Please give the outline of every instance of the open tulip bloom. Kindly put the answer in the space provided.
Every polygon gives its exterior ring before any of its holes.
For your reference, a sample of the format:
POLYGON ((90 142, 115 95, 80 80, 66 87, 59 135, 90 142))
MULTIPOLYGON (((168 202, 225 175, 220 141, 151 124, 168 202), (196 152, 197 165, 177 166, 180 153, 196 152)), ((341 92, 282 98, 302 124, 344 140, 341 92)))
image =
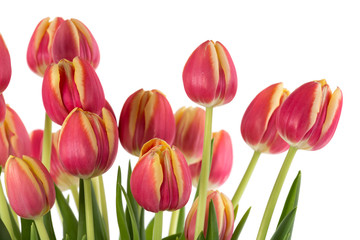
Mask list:
MULTIPOLYGON (((257 240, 265 240, 270 222, 282 187, 296 151, 300 149, 314 151, 325 147, 333 136, 339 122, 343 101, 342 91, 338 87, 333 93, 325 80, 307 82, 291 92, 284 88, 282 83, 274 83, 262 89, 249 104, 240 123, 240 131, 228 132, 225 125, 222 131, 212 131, 213 110, 231 102, 235 97, 238 84, 237 73, 230 52, 222 43, 209 40, 202 43, 190 55, 184 66, 182 75, 184 91, 193 102, 202 106, 182 107, 175 114, 164 93, 159 90, 138 90, 129 95, 123 105, 120 113, 114 112, 110 102, 105 99, 106 92, 96 71, 101 56, 98 44, 89 29, 80 20, 57 17, 52 20, 45 18, 39 22, 31 36, 26 55, 30 70, 42 77, 42 100, 46 112, 44 129, 35 129, 29 134, 19 114, 7 104, 4 92, 9 84, 12 72, 9 52, 3 37, 4 33, 0 35, 0 171, 4 176, 6 191, 0 181, 0 239, 62 239, 71 240, 118 239, 110 230, 106 203, 105 186, 102 176, 115 164, 124 164, 116 161, 119 144, 127 152, 138 159, 133 169, 129 163, 127 182, 122 182, 120 165, 116 182, 116 211, 110 211, 117 216, 120 239, 144 239, 161 240, 163 236, 163 211, 171 211, 168 239, 193 240, 202 239, 237 240, 251 210, 249 209, 237 223, 239 203, 261 154, 275 154, 288 151, 273 188, 259 226, 257 240), (238 176, 239 184, 233 193, 224 193, 218 190, 232 172, 234 152, 238 150, 231 139, 239 135, 254 152, 253 156, 243 177, 238 176), (56 200, 61 219, 64 236, 55 236, 52 223, 51 210, 56 200), (77 208, 73 209, 62 192, 70 189, 77 208), (52 132, 52 121, 61 126, 60 131, 52 132), (153 219, 145 223, 145 216, 154 215, 153 219), (191 192, 196 190, 194 199, 190 199, 191 192)), ((299 173, 291 187, 277 227, 271 239, 290 240, 298 202, 301 174, 299 173)))

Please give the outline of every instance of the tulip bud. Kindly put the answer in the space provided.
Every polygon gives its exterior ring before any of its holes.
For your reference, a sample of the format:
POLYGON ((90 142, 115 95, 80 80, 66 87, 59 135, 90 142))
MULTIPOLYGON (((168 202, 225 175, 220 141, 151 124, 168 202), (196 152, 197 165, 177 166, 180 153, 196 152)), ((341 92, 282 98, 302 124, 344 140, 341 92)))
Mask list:
MULTIPOLYGON (((233 206, 230 200, 224 194, 217 191, 210 190, 207 194, 206 207, 205 221, 204 226, 204 235, 206 235, 208 225, 209 209, 209 204, 212 199, 215 209, 219 234, 219 240, 227 240, 231 239, 232 234, 234 225, 234 213, 233 206)), ((189 212, 185 221, 185 226, 184 233, 186 240, 193 240, 195 236, 195 231, 196 219, 198 203, 198 197, 194 202, 189 212)))
POLYGON ((195 163, 201 161, 202 157, 204 137, 205 119, 205 111, 199 107, 193 108, 195 107, 182 107, 175 113, 176 133, 174 141, 174 145, 183 153, 186 159, 188 164, 195 163))
POLYGON ((191 180, 190 171, 184 157, 180 151, 176 147, 171 148, 166 142, 160 139, 153 139, 145 143, 143 146, 139 160, 133 170, 130 181, 131 190, 135 200, 145 209, 152 212, 157 212, 167 210, 176 210, 185 206, 190 196, 191 190, 191 180))
POLYGON ((131 95, 126 101, 122 109, 119 121, 119 135, 120 141, 125 150, 134 155, 139 156, 141 147, 148 141, 153 138, 158 138, 162 139, 171 145, 173 142, 175 135, 175 121, 172 109, 165 96, 158 90, 145 91, 142 88, 131 95))
POLYGON ((16 157, 21 157, 24 155, 29 155, 31 151, 30 139, 27 131, 19 116, 17 115, 15 111, 8 106, 6 106, 6 110, 4 123, 0 126, 0 164, 3 168, 10 154, 16 157))
POLYGON ((280 136, 277 131, 276 124, 276 118, 279 107, 287 97, 289 94, 288 90, 284 88, 282 83, 278 83, 270 86, 261 91, 252 101, 244 113, 241 124, 241 134, 246 143, 255 151, 274 154, 284 152, 290 147, 280 136))
POLYGON ((10 81, 11 75, 11 65, 10 56, 8 50, 4 41, 1 34, 0 35, 0 93, 2 93, 7 87, 10 81))
POLYGON ((45 109, 51 120, 61 125, 66 117, 74 108, 79 107, 83 109, 97 114, 101 114, 101 110, 105 105, 105 99, 103 89, 99 79, 95 71, 90 64, 80 58, 76 57, 73 62, 63 59, 57 64, 52 64, 45 73, 42 88, 42 96, 45 109))
POLYGON ((48 21, 51 19, 48 17, 40 21, 35 30, 30 40, 27 51, 27 62, 31 70, 40 76, 44 76, 45 71, 48 66, 53 63, 52 52, 52 48, 55 34, 60 24, 65 21, 60 17, 56 17, 53 21, 48 21))
POLYGON ((329 86, 325 80, 307 82, 295 90, 284 102, 280 108, 277 117, 276 123, 279 133, 283 139, 296 148, 308 150, 317 150, 325 146, 331 139, 334 134, 340 117, 343 100, 343 96, 341 90, 338 88, 332 93, 329 86))
POLYGON ((237 88, 237 76, 234 64, 228 51, 220 42, 206 41, 199 46, 192 54, 189 58, 183 70, 183 81, 185 90, 189 98, 193 101, 205 107, 210 107, 219 106, 230 102, 235 96, 237 88))
MULTIPOLYGON (((70 187, 78 184, 79 180, 78 178, 73 176, 68 173, 66 169, 62 165, 59 159, 59 147, 58 149, 59 135, 60 131, 58 131, 52 134, 51 162, 50 167, 50 174, 53 180, 60 190, 64 191, 71 188, 70 187)), ((30 133, 30 137, 32 150, 30 156, 40 161, 42 158, 43 133, 43 130, 35 130, 30 133)))
MULTIPOLYGON (((222 185, 226 181, 229 176, 231 172, 233 161, 233 154, 232 143, 230 135, 226 131, 222 130, 221 131, 212 133, 212 138, 214 139, 213 146, 213 154, 211 164, 211 168, 210 172, 209 177, 208 189, 214 189, 222 185)), ((195 163, 189 164, 190 169, 192 178, 192 183, 194 186, 198 185, 201 169, 201 164, 202 162, 200 158, 200 161, 195 163)))
POLYGON ((70 19, 62 22, 55 34, 53 43, 52 56, 55 62, 57 62, 64 58, 70 61, 74 58, 78 56, 87 61, 95 68, 99 65, 100 55, 99 49, 94 37, 89 30, 83 23, 76 19, 70 19))
POLYGON ((17 214, 23 218, 32 219, 45 215, 52 207, 55 201, 55 191, 54 184, 49 173, 42 163, 25 155, 21 158, 10 156, 5 167, 5 183, 8 197, 11 207, 15 212, 17 214))
POLYGON ((88 112, 76 107, 65 120, 60 131, 59 142, 59 152, 60 160, 67 171, 74 176, 86 179, 98 176, 106 172, 112 165, 116 157, 118 146, 118 138, 116 121, 112 115, 107 109, 103 108, 102 113, 102 118, 96 114, 88 112))

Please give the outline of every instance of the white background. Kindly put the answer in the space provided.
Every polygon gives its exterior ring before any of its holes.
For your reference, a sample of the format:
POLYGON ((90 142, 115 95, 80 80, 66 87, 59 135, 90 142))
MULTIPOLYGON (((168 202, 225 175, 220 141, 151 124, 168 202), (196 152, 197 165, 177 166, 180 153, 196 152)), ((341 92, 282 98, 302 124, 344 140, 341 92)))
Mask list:
MULTIPOLYGON (((283 82, 285 87, 291 91, 306 82, 325 78, 333 90, 338 86, 342 89, 344 96, 343 112, 336 132, 331 142, 324 148, 316 152, 298 151, 289 172, 269 229, 268 239, 274 231, 288 190, 298 171, 302 170, 302 182, 298 209, 293 236, 293 240, 308 239, 358 239, 360 204, 359 186, 360 182, 358 149, 359 145, 359 120, 360 16, 356 1, 239 1, 179 1, 175 3, 168 1, 126 1, 107 3, 96 1, 3 1, 0 10, 0 31, 8 47, 11 56, 13 73, 9 87, 4 92, 6 102, 19 114, 29 131, 43 127, 44 112, 41 95, 42 79, 30 71, 26 62, 26 51, 29 40, 38 22, 45 17, 77 18, 87 26, 96 38, 101 54, 100 64, 97 71, 107 97, 118 118, 124 102, 128 96, 140 88, 161 90, 167 97, 172 106, 174 112, 182 106, 196 106, 187 97, 183 88, 182 79, 183 66, 193 50, 204 41, 210 39, 223 43, 229 51, 236 66, 238 77, 238 90, 233 102, 214 110, 214 131, 227 130, 232 137, 234 152, 234 166, 228 181, 219 189, 231 198, 252 156, 252 150, 244 142, 240 134, 240 124, 242 116, 247 106, 257 93, 272 83, 283 82)), ((265 206, 285 155, 262 155, 240 203, 239 214, 243 214, 248 207, 253 207, 240 239, 255 239, 265 206)), ((120 146, 115 165, 104 176, 110 220, 111 239, 117 239, 119 235, 115 211, 115 185, 117 166, 121 166, 125 171, 130 158, 134 166, 137 161, 120 146)), ((57 235, 61 238, 62 229, 55 223, 57 235)), ((53 220, 59 221, 54 207, 53 220)), ((169 220, 170 212, 163 215, 169 220)), ((164 220, 166 226, 170 221, 164 220)), ((54 129, 60 129, 54 124, 54 129)))

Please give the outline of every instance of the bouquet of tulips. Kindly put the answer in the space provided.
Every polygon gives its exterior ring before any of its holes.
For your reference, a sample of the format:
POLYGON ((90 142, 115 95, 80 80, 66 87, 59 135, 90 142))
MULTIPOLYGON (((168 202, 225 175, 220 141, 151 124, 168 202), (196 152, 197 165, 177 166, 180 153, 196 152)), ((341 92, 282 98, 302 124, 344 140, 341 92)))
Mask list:
MULTIPOLYGON (((119 165, 116 183, 116 212, 120 240, 198 239, 221 240, 238 239, 250 212, 250 208, 243 214, 238 213, 240 200, 262 153, 275 154, 288 151, 271 193, 260 224, 257 240, 265 240, 276 203, 292 161, 298 149, 317 150, 325 146, 333 136, 341 114, 343 95, 338 87, 333 93, 325 80, 306 82, 291 93, 280 83, 272 84, 261 91, 250 103, 243 116, 241 124, 241 134, 246 143, 255 151, 243 177, 235 184, 234 193, 223 193, 217 190, 229 177, 233 161, 233 149, 230 134, 224 130, 212 132, 213 108, 229 103, 235 97, 238 82, 235 67, 229 52, 220 42, 206 41, 196 48, 185 64, 182 76, 185 92, 192 101, 204 107, 182 107, 174 113, 164 93, 158 90, 145 91, 141 89, 131 94, 124 103, 118 122, 110 103, 106 100, 104 90, 95 70, 100 60, 99 49, 95 39, 89 30, 81 21, 74 19, 66 20, 58 17, 51 21, 47 18, 41 20, 31 37, 27 53, 27 61, 30 69, 43 78, 42 91, 43 104, 46 112, 44 130, 36 129, 29 133, 15 110, 5 103, 3 92, 8 85, 11 77, 11 65, 9 52, 0 34, 0 161, 6 192, 0 182, 0 239, 56 239, 52 222, 50 211, 56 201, 64 235, 58 238, 68 240, 110 239, 107 206, 102 175, 108 171, 116 159, 119 139, 123 148, 138 159, 134 168, 129 164, 126 184, 121 181, 123 172, 119 165), (167 238, 163 236, 163 211, 172 211, 167 238), (77 209, 69 205, 69 196, 62 195, 64 190, 70 190, 77 209), (58 132, 52 132, 53 123, 62 126, 58 132), (190 199, 191 191, 196 191, 195 198, 190 199), (145 221, 145 212, 148 216, 152 216, 151 220, 145 221), (190 210, 186 212, 185 207, 188 203, 190 210)), ((299 196, 301 175, 300 171, 289 191, 275 232, 270 235, 272 240, 291 239, 299 196)))

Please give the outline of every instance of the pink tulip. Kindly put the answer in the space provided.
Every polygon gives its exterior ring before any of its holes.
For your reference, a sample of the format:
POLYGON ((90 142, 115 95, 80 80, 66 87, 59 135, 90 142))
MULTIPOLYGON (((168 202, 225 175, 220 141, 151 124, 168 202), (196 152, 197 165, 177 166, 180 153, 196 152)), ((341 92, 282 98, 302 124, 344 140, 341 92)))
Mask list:
POLYGON ((11 70, 11 64, 9 52, 1 34, 0 35, 0 93, 2 93, 7 87, 10 81, 12 71, 11 70))

